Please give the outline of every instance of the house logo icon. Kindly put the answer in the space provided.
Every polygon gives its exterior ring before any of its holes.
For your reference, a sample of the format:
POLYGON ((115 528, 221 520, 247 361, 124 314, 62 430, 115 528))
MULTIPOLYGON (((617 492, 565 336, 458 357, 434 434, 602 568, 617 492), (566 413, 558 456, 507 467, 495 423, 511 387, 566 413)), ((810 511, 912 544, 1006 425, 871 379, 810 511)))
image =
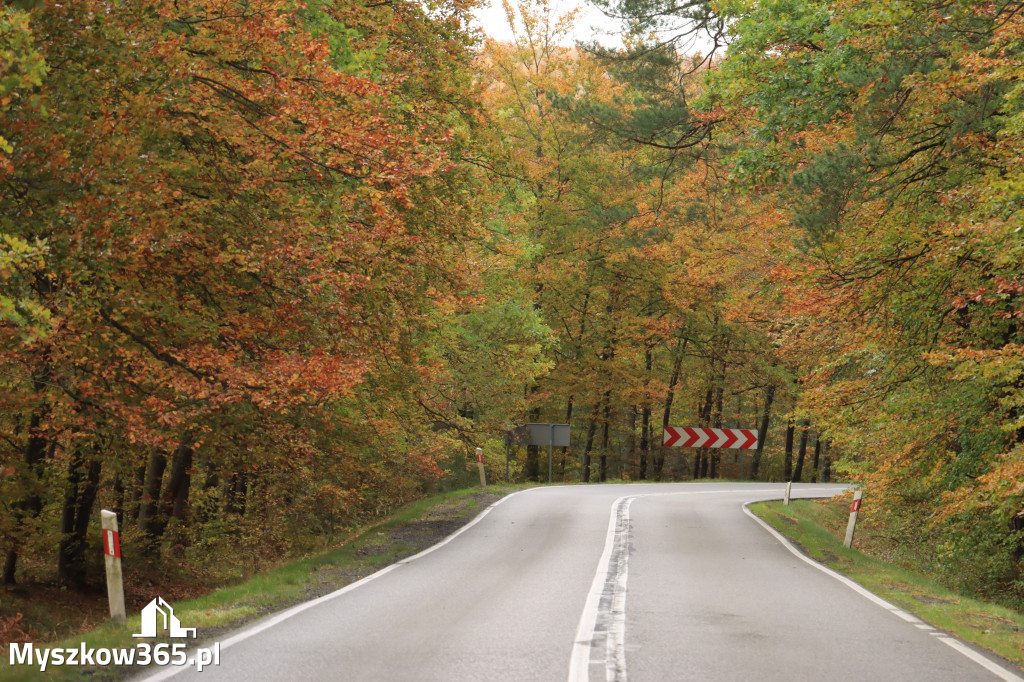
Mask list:
POLYGON ((141 610, 141 633, 133 634, 133 637, 156 637, 158 628, 158 615, 162 617, 163 629, 167 630, 169 637, 196 637, 196 628, 182 628, 178 618, 174 616, 173 609, 162 597, 157 597, 141 610))

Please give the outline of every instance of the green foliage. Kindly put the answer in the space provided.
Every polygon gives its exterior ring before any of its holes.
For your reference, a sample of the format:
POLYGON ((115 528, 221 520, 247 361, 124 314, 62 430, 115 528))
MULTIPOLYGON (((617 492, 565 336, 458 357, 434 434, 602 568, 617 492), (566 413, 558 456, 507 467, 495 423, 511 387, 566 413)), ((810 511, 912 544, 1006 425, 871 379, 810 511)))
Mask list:
MULTIPOLYGON (((0 110, 8 108, 16 100, 30 98, 29 92, 43 83, 47 68, 43 55, 37 49, 31 27, 31 17, 27 9, 5 3, 0 8, 0 110)), ((7 164, 7 156, 14 151, 10 142, 0 135, 0 163, 7 164)))
POLYGON ((724 106, 753 122, 752 141, 737 154, 739 175, 759 192, 773 191, 788 202, 792 222, 803 231, 801 254, 791 259, 799 285, 791 291, 813 304, 814 314, 798 316, 813 334, 800 339, 801 352, 814 359, 804 377, 803 404, 850 456, 839 469, 875 487, 887 512, 886 523, 897 534, 928 523, 941 549, 935 572, 979 594, 1012 594, 1022 574, 1019 538, 1009 524, 1024 502, 1024 488, 1020 486, 1022 327, 1020 210, 1006 203, 1004 191, 1015 192, 1021 145, 1019 87, 1013 74, 1022 49, 1018 9, 1010 3, 930 3, 908 2, 727 3, 722 8, 732 20, 735 39, 721 70, 711 76, 705 106, 724 106))
POLYGON ((47 249, 43 242, 32 244, 13 235, 0 233, 0 324, 10 324, 15 326, 21 334, 23 341, 28 342, 45 336, 49 330, 51 322, 50 311, 38 302, 31 289, 35 274, 42 270, 47 249))
MULTIPOLYGON (((478 179, 459 163, 474 143, 477 107, 469 67, 473 37, 465 31, 458 2, 361 5, 351 2, 147 0, 123 12, 89 1, 35 5, 25 13, 3 6, 0 127, 4 132, 0 202, 0 531, 10 579, 52 579, 55 541, 94 537, 98 505, 121 509, 127 550, 158 564, 183 557, 201 572, 210 551, 232 551, 257 563, 274 554, 301 551, 427 493, 462 462, 467 443, 492 441, 522 402, 521 385, 545 369, 546 330, 513 285, 506 256, 490 252, 481 228, 478 179), (89 522, 68 534, 59 524, 78 513, 89 522)), ((90 571, 80 556, 61 549, 59 579, 71 584, 75 565, 90 571)))
MULTIPOLYGON (((698 453, 693 463, 659 446, 661 424, 754 427, 771 416, 761 478, 789 475, 780 440, 789 419, 805 420, 843 456, 836 469, 872 485, 894 538, 925 524, 944 561, 979 594, 1018 589, 1020 537, 1008 527, 1024 502, 1024 201, 1024 90, 1019 77, 1024 20, 1011 2, 610 0, 601 4, 632 24, 623 50, 567 48, 574 15, 557 16, 545 1, 512 7, 516 41, 475 48, 462 0, 424 3, 149 0, 117 13, 96 0, 8 3, 0 11, 0 272, 0 527, 9 551, 41 574, 62 539, 62 566, 76 561, 58 524, 94 502, 122 507, 139 545, 192 560, 221 543, 257 560, 260 551, 298 551, 432 490, 475 481, 474 447, 483 447, 489 476, 504 475, 504 431, 523 421, 572 422, 575 449, 555 454, 559 478, 587 480, 595 460, 603 477, 654 478, 747 474, 751 465, 698 453), (731 43, 725 61, 686 53, 695 31, 731 43)), ((537 476, 536 451, 512 463, 512 475, 537 476)))

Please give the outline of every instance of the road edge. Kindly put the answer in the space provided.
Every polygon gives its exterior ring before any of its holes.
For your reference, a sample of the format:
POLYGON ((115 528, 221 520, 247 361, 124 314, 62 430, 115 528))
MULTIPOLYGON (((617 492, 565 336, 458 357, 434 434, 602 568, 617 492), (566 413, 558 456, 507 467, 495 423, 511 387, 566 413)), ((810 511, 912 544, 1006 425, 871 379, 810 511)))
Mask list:
POLYGON ((886 600, 848 577, 817 561, 798 548, 784 535, 758 516, 750 509, 750 505, 764 500, 742 504, 742 511, 768 532, 788 550, 802 561, 831 577, 865 598, 903 620, 926 632, 967 658, 986 669, 1005 682, 1024 682, 1024 678, 998 664, 987 655, 978 651, 968 643, 946 632, 939 630, 925 621, 886 600))
MULTIPOLYGON (((335 599, 431 553, 446 545, 476 525, 496 507, 513 497, 543 487, 534 487, 508 493, 488 506, 464 525, 438 542, 416 554, 388 565, 373 573, 329 593, 308 601, 302 602, 277 613, 243 626, 226 639, 219 641, 221 651, 269 629, 308 609, 335 599)), ((162 682, 190 669, 188 666, 172 666, 160 669, 150 674, 143 673, 130 678, 131 682, 162 682)))

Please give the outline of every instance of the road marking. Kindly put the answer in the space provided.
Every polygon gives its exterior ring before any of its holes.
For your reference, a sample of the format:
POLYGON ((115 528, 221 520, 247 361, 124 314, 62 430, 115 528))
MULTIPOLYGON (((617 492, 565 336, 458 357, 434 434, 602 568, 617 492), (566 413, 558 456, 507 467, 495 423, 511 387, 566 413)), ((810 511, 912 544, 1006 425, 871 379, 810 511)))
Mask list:
MULTIPOLYGON (((402 561, 390 565, 357 581, 319 598, 299 604, 275 615, 221 642, 220 647, 221 651, 256 635, 308 609, 339 597, 381 577, 388 573, 425 556, 445 546, 477 524, 495 508, 509 499, 523 493, 547 488, 531 488, 506 495, 486 508, 470 522, 438 543, 402 561)), ((176 666, 162 669, 153 675, 143 678, 142 682, 160 682, 190 669, 184 666, 180 667, 176 666)))
POLYGON ((624 502, 618 515, 616 534, 616 544, 609 561, 614 567, 605 584, 599 609, 598 628, 604 627, 606 646, 606 661, 605 666, 607 682, 626 682, 625 641, 625 603, 628 578, 628 567, 631 548, 629 508, 635 498, 631 497, 624 502))
MULTIPOLYGON (((738 494, 758 493, 763 494, 775 494, 773 490, 730 489, 726 490, 694 490, 638 494, 619 497, 612 504, 604 546, 577 628, 570 660, 568 682, 589 682, 591 666, 604 665, 606 682, 625 682, 627 678, 625 655, 625 602, 627 590, 630 531, 629 524, 629 507, 636 498, 645 497, 738 494), (602 637, 604 641, 605 659, 590 658, 592 649, 599 648, 602 637)), ((844 488, 831 493, 843 492, 844 488)))
MULTIPOLYGON (((749 508, 749 502, 742 506, 743 511, 771 534, 790 552, 809 565, 823 572, 869 600, 907 622, 917 626, 926 625, 923 621, 878 596, 852 580, 807 556, 791 544, 789 540, 766 522, 755 515, 749 508)), ((944 633, 934 631, 929 634, 987 670, 1006 682, 1024 682, 1023 678, 1002 667, 958 640, 948 636, 944 633)))
MULTIPOLYGON (((629 524, 629 506, 636 496, 624 496, 615 500, 611 505, 611 512, 608 519, 608 529, 604 537, 604 547, 591 583, 572 645, 572 654, 569 660, 569 682, 588 682, 590 678, 590 667, 592 663, 596 664, 597 660, 591 660, 590 651, 598 625, 601 603, 601 597, 616 590, 621 590, 622 619, 614 623, 605 623, 606 628, 622 628, 621 632, 616 634, 617 639, 625 648, 626 612, 626 576, 618 577, 621 557, 625 556, 629 561, 629 543, 627 535, 629 524), (616 559, 612 567, 612 556, 616 559)), ((613 646, 610 640, 607 644, 607 655, 604 661, 605 675, 618 668, 618 652, 612 650, 613 646)), ((624 647, 622 658, 622 679, 626 680, 626 660, 624 647)))
POLYGON ((571 655, 568 678, 569 682, 589 682, 589 666, 597 661, 591 661, 590 654, 598 625, 602 596, 609 595, 606 604, 617 601, 621 609, 621 618, 605 618, 607 656, 605 660, 606 679, 625 680, 624 642, 626 574, 619 575, 620 568, 628 571, 628 506, 636 496, 622 496, 613 501, 604 547, 579 621, 571 655), (621 677, 606 677, 620 668, 621 659, 621 677), (616 651, 612 638, 616 639, 622 651, 616 651), (612 594, 619 592, 619 600, 614 600, 612 594))
MULTIPOLYGON (((580 620, 570 666, 569 682, 588 682, 590 663, 609 665, 608 660, 590 660, 590 653, 600 600, 608 574, 609 563, 615 544, 618 516, 618 505, 627 499, 631 501, 637 497, 655 497, 673 495, 733 494, 740 493, 777 494, 773 489, 733 489, 729 490, 699 490, 641 494, 617 498, 613 504, 605 547, 580 620), (589 616, 589 634, 582 634, 589 616)), ((391 565, 331 593, 288 609, 255 624, 220 643, 223 650, 263 632, 308 609, 334 599, 382 577, 388 573, 425 556, 445 546, 483 520, 493 509, 511 498, 524 493, 573 486, 560 485, 530 488, 506 495, 485 509, 469 523, 438 543, 405 560, 391 565)), ((615 658, 616 670, 620 659, 622 672, 621 680, 625 680, 624 640, 626 573, 621 581, 616 581, 616 589, 620 590, 621 616, 616 616, 621 624, 623 636, 619 637, 622 648, 615 658)), ((188 670, 188 666, 163 669, 147 677, 142 678, 142 682, 160 682, 188 670)), ((625 511, 624 547, 628 550, 628 505, 625 511)), ((1021 678, 1011 677, 1007 681, 1024 682, 1021 678)), ((628 551, 624 568, 628 571, 628 551)))

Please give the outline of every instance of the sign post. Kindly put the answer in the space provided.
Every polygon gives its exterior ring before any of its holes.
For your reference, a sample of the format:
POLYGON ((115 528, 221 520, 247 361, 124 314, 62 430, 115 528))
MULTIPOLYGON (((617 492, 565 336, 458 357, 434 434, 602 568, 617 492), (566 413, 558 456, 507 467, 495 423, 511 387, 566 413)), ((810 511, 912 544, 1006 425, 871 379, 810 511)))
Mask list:
POLYGON ((851 506, 849 519, 844 544, 846 548, 851 548, 858 516, 863 494, 863 490, 855 490, 854 497, 851 506))
POLYGON ((555 439, 555 424, 550 424, 549 447, 549 472, 548 481, 550 484, 553 480, 553 446, 555 439))
POLYGON ((569 424, 545 423, 529 423, 517 427, 507 434, 506 444, 514 443, 538 446, 548 445, 549 449, 549 471, 548 482, 553 482, 553 447, 570 447, 571 430, 569 424))
POLYGON ((123 627, 126 623, 126 617, 120 547, 117 519, 115 512, 101 509, 101 525, 103 537, 108 598, 111 621, 123 627))

